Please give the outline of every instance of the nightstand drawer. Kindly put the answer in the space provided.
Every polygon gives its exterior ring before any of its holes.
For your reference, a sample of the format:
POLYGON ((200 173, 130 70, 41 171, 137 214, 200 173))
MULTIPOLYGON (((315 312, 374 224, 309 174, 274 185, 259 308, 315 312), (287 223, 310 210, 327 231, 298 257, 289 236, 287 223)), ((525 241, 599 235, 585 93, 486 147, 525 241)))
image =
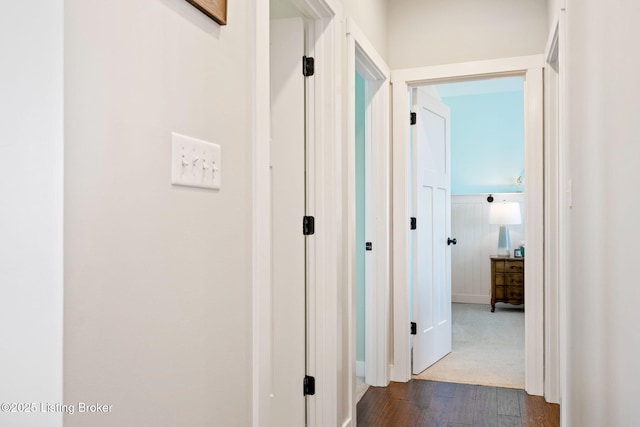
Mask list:
POLYGON ((507 285, 524 287, 524 277, 520 274, 495 274, 495 282, 496 286, 500 286, 507 285))
POLYGON ((512 260, 506 260, 500 261, 495 262, 495 271, 498 273, 522 273, 524 270, 524 264, 522 261, 512 260))
POLYGON ((524 290, 522 287, 518 286, 507 286, 506 289, 506 298, 509 300, 517 300, 522 301, 524 298, 524 290))

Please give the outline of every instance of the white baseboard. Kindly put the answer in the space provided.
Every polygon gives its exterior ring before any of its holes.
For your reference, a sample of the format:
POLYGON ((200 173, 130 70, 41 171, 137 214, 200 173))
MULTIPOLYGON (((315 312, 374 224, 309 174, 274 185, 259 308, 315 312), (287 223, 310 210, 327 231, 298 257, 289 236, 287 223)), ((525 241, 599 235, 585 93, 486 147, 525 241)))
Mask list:
POLYGON ((345 421, 342 425, 342 427, 353 427, 353 418, 349 418, 349 419, 345 421))
POLYGON ((456 294, 452 294, 452 303, 460 303, 481 304, 490 304, 491 300, 490 295, 472 295, 456 294))
MULTIPOLYGON (((409 365, 408 370, 400 370, 399 365, 393 364, 389 364, 390 381, 397 382, 408 382, 411 378, 411 365, 409 365), (407 372, 410 373, 407 378, 407 372)), ((413 351, 410 348, 409 352, 413 351)))
POLYGON ((362 361, 356 361, 356 376, 364 378, 366 374, 366 362, 362 361))

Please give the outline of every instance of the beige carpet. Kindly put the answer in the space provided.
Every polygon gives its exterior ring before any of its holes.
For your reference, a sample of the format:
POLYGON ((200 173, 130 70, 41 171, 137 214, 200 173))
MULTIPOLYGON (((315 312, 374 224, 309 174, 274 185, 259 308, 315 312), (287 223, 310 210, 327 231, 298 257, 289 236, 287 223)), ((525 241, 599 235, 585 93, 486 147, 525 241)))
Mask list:
POLYGON ((416 379, 420 379, 524 389, 524 311, 522 307, 503 304, 497 304, 495 312, 491 314, 489 305, 453 303, 452 308, 452 327, 453 333, 452 352, 432 366, 421 373, 412 377, 416 379))

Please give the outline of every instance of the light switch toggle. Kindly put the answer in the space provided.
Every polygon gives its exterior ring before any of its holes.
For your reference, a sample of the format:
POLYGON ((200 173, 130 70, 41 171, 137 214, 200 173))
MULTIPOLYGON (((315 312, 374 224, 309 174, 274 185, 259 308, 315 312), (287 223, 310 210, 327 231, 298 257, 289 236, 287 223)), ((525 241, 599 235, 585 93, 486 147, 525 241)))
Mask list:
POLYGON ((196 187, 211 189, 220 189, 221 185, 221 149, 220 145, 201 140, 176 133, 172 133, 172 171, 171 184, 178 185, 196 187))

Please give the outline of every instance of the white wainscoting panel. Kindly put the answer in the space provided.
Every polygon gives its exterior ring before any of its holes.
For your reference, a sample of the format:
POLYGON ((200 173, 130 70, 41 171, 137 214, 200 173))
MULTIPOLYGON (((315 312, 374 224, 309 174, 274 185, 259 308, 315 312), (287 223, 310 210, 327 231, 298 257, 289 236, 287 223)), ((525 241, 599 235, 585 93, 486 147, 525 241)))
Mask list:
MULTIPOLYGON (((490 264, 489 257, 496 253, 498 237, 499 226, 489 224, 489 213, 491 204, 487 202, 488 193, 476 195, 451 195, 451 233, 457 240, 457 245, 452 246, 451 264, 452 268, 452 302, 467 303, 490 304, 490 264)), ((524 222, 524 193, 497 193, 493 195, 495 204, 503 201, 520 203, 524 222)), ((514 248, 519 247, 524 235, 524 225, 513 225, 509 227, 512 252, 514 248)))

